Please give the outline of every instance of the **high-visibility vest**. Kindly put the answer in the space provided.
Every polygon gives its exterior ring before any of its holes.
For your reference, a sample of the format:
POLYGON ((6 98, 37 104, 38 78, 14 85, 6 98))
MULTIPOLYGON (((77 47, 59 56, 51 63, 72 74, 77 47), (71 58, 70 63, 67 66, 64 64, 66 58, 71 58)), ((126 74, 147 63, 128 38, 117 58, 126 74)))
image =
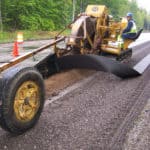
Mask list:
POLYGON ((137 32, 137 28, 135 23, 132 19, 131 21, 133 24, 132 28, 131 29, 128 33, 136 33, 137 32))

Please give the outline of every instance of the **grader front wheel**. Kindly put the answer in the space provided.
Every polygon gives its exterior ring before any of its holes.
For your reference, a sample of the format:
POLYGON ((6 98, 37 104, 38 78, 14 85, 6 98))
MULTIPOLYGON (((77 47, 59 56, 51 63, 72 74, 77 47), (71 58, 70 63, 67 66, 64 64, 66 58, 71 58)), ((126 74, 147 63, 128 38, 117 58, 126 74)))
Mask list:
POLYGON ((34 117, 38 110, 40 105, 40 101, 39 98, 40 100, 39 93, 40 93, 39 88, 37 84, 38 83, 36 83, 32 81, 27 81, 25 82, 21 85, 17 91, 14 99, 14 103, 13 108, 14 106, 14 111, 15 115, 18 120, 18 121, 22 122, 26 122, 30 121, 34 117))
POLYGON ((31 128, 35 125, 39 118, 42 110, 43 109, 45 92, 44 87, 42 76, 40 74, 36 69, 28 67, 29 68, 17 69, 13 69, 9 70, 5 73, 4 74, 2 79, 1 80, 1 87, 2 91, 0 96, 2 101, 2 105, 0 107, 0 124, 2 128, 8 131, 16 134, 20 134, 31 128))

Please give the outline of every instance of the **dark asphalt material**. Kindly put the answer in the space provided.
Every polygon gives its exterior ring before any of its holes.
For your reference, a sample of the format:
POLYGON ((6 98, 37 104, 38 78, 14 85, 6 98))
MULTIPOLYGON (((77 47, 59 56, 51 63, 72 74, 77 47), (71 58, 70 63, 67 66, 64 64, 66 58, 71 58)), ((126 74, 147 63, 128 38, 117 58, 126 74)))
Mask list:
MULTIPOLYGON (((112 60, 106 57, 90 54, 88 55, 70 55, 62 57, 58 59, 58 65, 60 69, 60 70, 64 70, 76 68, 76 69, 80 68, 89 69, 100 71, 108 72, 112 73, 121 78, 127 78, 136 77, 140 75, 141 75, 138 71, 126 65, 121 63, 114 60, 112 60)), ((149 62, 150 64, 150 59, 149 62)))
MULTIPOLYGON (((139 100, 139 107, 134 109, 135 113, 134 119, 140 108, 145 104, 140 105, 150 97, 149 91, 150 89, 150 68, 141 76, 133 79, 122 80, 113 75, 109 74, 110 73, 99 72, 94 75, 95 79, 89 82, 55 102, 47 106, 44 110, 38 124, 32 129, 28 132, 20 136, 15 137, 4 131, 5 130, 0 129, 0 149, 18 150, 25 149, 32 150, 36 149, 41 150, 103 150, 112 149, 115 147, 109 147, 110 145, 114 146, 114 144, 112 140, 116 134, 116 132, 122 124, 132 108, 135 103, 139 100)), ((138 53, 133 54, 133 59, 132 63, 134 65, 150 52, 150 44, 147 44, 147 48, 143 49, 138 49, 138 53)), ((117 139, 115 145, 117 144, 116 150, 120 150, 123 140, 120 140, 115 137, 117 139)), ((119 130, 125 132, 129 130, 119 130)), ((124 136, 126 134, 119 132, 124 136)))

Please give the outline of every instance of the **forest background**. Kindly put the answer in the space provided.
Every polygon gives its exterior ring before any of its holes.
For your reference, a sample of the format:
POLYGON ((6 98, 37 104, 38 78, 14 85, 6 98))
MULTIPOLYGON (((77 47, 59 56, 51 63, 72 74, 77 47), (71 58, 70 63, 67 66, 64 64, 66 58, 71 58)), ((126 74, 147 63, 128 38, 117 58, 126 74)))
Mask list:
MULTIPOLYGON (((9 34, 7 33, 13 33, 17 31, 23 31, 26 33, 33 33, 44 33, 45 30, 48 33, 58 31, 60 30, 70 22, 71 22, 75 15, 76 16, 80 13, 85 11, 86 6, 89 4, 93 4, 106 5, 108 8, 110 16, 111 14, 116 20, 121 17, 125 16, 127 12, 131 12, 134 14, 134 18, 136 21, 136 23, 139 28, 143 28, 148 31, 149 29, 150 31, 150 15, 145 9, 141 8, 138 7, 136 0, 81 0, 0 0, 0 29, 1 37, 0 35, 1 40, 7 38, 4 36, 9 34)), ((29 37, 32 35, 28 35, 29 37)))

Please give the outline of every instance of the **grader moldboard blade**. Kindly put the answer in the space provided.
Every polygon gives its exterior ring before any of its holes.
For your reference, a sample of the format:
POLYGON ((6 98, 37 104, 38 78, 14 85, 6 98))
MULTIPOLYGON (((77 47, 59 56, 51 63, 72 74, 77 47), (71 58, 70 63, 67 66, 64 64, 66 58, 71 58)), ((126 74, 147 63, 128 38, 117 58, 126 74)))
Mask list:
POLYGON ((58 58, 57 62, 60 69, 60 70, 64 70, 76 68, 82 68, 95 70, 100 71, 109 72, 119 77, 124 79, 127 78, 136 77, 142 74, 143 72, 147 67, 150 64, 150 56, 149 54, 146 58, 146 60, 149 60, 149 61, 144 61, 142 62, 146 64, 144 65, 143 63, 144 68, 146 68, 141 71, 139 70, 141 70, 140 66, 142 66, 142 63, 137 64, 134 68, 130 68, 130 67, 124 64, 122 64, 114 60, 109 59, 105 57, 91 54, 87 54, 89 55, 70 55, 59 58, 58 58))

